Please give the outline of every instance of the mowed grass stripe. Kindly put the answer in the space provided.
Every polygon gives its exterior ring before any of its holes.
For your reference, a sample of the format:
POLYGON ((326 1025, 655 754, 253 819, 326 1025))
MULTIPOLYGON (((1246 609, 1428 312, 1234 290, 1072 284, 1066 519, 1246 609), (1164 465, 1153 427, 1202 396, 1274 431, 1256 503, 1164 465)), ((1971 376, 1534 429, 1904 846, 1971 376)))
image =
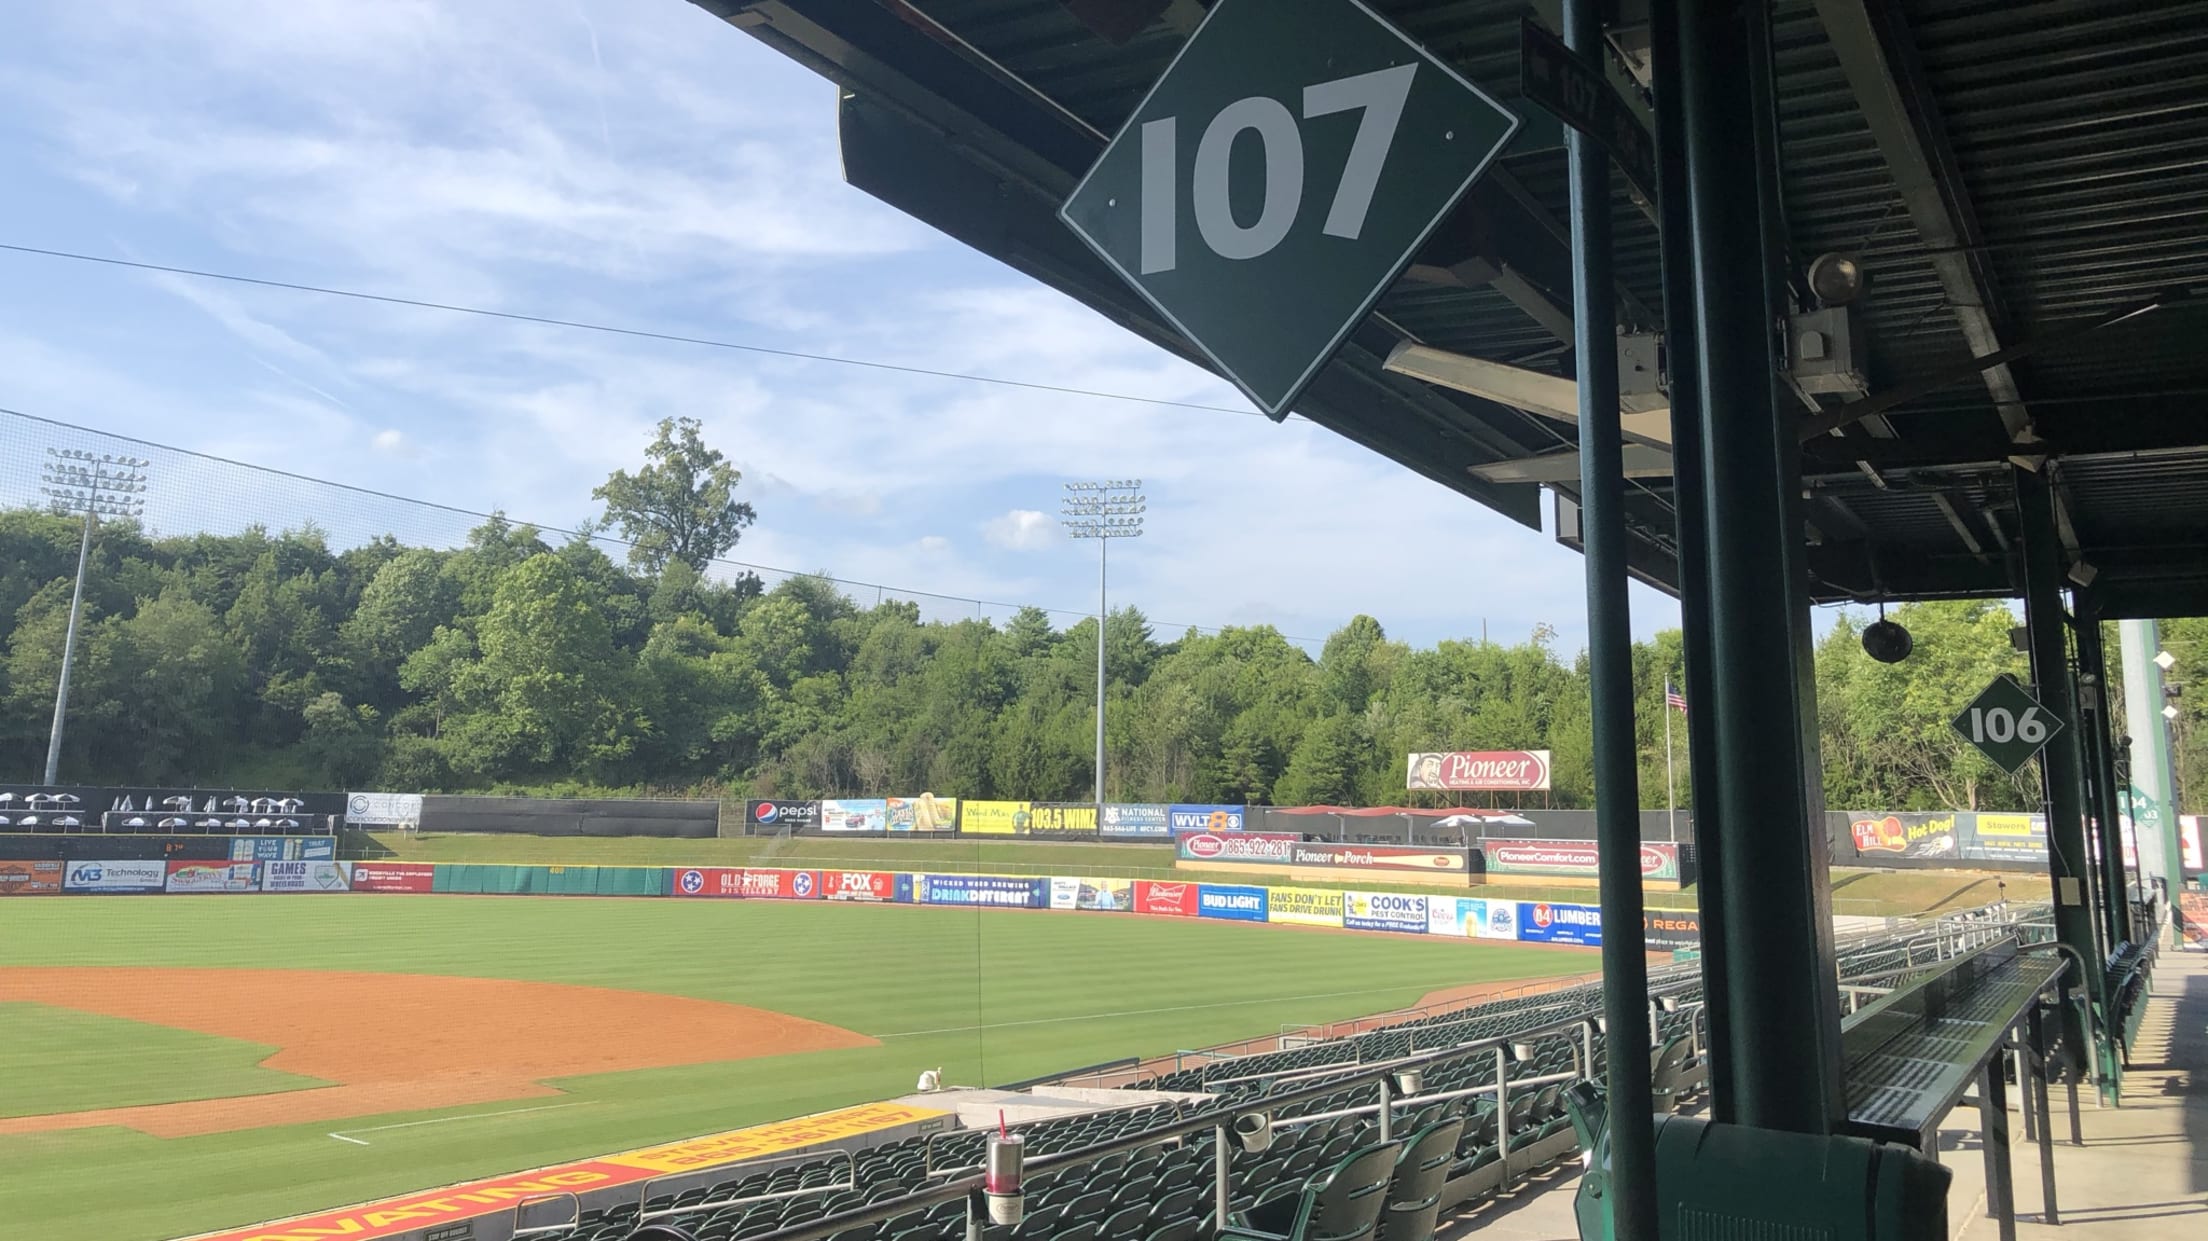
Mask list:
MULTIPOLYGON (((49 1241, 149 1241, 902 1094, 921 1068, 941 1066, 954 1083, 997 1083, 1128 1055, 1159 1053, 1402 1006, 1449 985, 1586 972, 1591 956, 1540 948, 1114 915, 854 906, 762 901, 331 895, 168 898, 73 898, 12 904, 0 965, 173 965, 455 974, 574 983, 692 996, 781 1011, 871 1034, 946 1031, 893 1038, 876 1047, 566 1079, 554 1084, 589 1107, 385 1131, 366 1148, 329 1140, 325 1132, 497 1109, 496 1105, 159 1141, 122 1129, 0 1138, 0 1220, 49 1241), (131 1193, 113 1193, 115 1167, 131 1168, 131 1193)), ((39 1069, 0 1044, 0 1082, 39 1069)), ((514 1013, 515 1038, 532 1038, 535 1014, 514 1013)), ((345 1004, 336 988, 301 1002, 345 1004)))
POLYGON ((28 1002, 0 1002, 0 1117, 18 1117, 287 1091, 324 1085, 316 1079, 258 1067, 277 1048, 64 1008, 28 1002))

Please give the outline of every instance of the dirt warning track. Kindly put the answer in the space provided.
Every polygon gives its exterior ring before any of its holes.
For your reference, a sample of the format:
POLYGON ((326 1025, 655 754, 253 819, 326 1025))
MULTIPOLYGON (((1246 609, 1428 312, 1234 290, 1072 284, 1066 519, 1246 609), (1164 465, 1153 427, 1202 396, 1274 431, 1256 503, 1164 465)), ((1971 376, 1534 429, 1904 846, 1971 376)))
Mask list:
POLYGON ((329 1086, 267 1094, 0 1119, 0 1135, 114 1125, 165 1138, 559 1095, 542 1082, 556 1078, 876 1045, 875 1040, 845 1029, 765 1010, 690 998, 574 985, 446 976, 277 970, 68 967, 0 967, 0 1001, 31 1002, 279 1047, 262 1066, 333 1083, 329 1086))

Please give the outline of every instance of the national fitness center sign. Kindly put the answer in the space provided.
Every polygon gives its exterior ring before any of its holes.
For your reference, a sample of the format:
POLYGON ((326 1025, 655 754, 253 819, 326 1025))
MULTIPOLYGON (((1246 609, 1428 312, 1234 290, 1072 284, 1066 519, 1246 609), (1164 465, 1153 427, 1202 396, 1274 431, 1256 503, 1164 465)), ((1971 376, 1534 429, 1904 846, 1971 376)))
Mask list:
POLYGON ((1479 752, 1425 752, 1409 754, 1407 765, 1407 788, 1413 790, 1468 791, 1539 791, 1551 788, 1551 752, 1547 750, 1479 752))

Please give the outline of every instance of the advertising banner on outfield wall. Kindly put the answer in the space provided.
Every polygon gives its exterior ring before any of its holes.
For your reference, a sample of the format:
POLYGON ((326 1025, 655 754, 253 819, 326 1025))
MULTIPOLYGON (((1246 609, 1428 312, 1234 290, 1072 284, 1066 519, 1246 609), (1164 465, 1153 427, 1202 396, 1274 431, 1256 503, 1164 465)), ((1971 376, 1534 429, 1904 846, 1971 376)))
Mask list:
POLYGON ((1025 833, 1032 803, 1024 801, 1000 801, 967 799, 960 805, 959 826, 960 834, 1009 835, 1025 833))
POLYGON ((1198 916, 1206 918, 1260 922, 1268 921, 1268 889, 1256 886, 1199 884, 1197 898, 1198 916))
POLYGON ((1198 914, 1197 884, 1184 882, 1137 881, 1134 890, 1135 910, 1139 913, 1165 916, 1192 917, 1198 914))
POLYGON ((351 890, 357 892, 408 893, 428 893, 434 890, 434 865, 425 863, 391 862, 355 862, 347 864, 351 890))
POLYGON ((794 870, 767 868, 746 868, 743 873, 743 897, 757 899, 790 899, 803 900, 820 899, 821 886, 818 873, 810 870, 794 870))
POLYGON ((1222 834, 1207 832, 1175 834, 1176 859, 1212 863, 1264 863, 1284 865, 1293 863, 1295 847, 1301 837, 1288 834, 1241 832, 1222 834))
POLYGON ((277 861, 261 862, 261 890, 267 892, 341 892, 350 890, 345 868, 335 861, 277 861))
POLYGON ((167 880, 167 862, 153 859, 72 861, 65 866, 64 890, 75 892, 127 893, 159 892, 165 888, 167 880))
POLYGON ((18 861, 0 861, 0 897, 46 895, 63 892, 64 864, 59 860, 22 860, 18 861))
POLYGON ((1487 791, 1537 791, 1551 788, 1551 756, 1548 750, 1523 751, 1410 753, 1407 763, 1407 788, 1414 790, 1487 791))
POLYGON ((1194 804, 1174 804, 1169 807, 1169 829, 1176 834, 1187 832, 1242 832, 1245 826, 1245 807, 1240 805, 1194 804))
POLYGON ((718 898, 739 898, 743 896, 744 872, 742 868, 708 867, 676 868, 670 874, 670 894, 677 897, 718 898))
POLYGON ((1523 942, 1599 945, 1601 941, 1601 920, 1598 906, 1518 902, 1518 938, 1523 942))
POLYGON ((767 800, 766 799, 746 801, 746 830, 752 834, 760 834, 784 831, 799 832, 818 827, 821 820, 821 803, 813 801, 767 800))
POLYGON ((1030 810, 1028 830, 1030 834, 1041 835, 1056 833, 1095 833, 1098 829, 1098 807, 1092 803, 1033 803, 1030 810))
POLYGON ((230 839, 228 856, 231 861, 330 861, 336 858, 336 842, 333 836, 313 837, 234 837, 230 839))
POLYGON ((1455 897, 1428 897, 1428 928, 1430 934, 1488 939, 1517 940, 1517 903, 1513 901, 1455 897))
POLYGON ((166 891, 173 894, 233 893, 255 891, 259 886, 259 862, 236 862, 173 861, 166 864, 166 891))
POLYGON ((422 815, 423 797, 420 793, 350 792, 346 794, 344 816, 347 823, 354 826, 389 826, 420 823, 422 815))
POLYGON ((822 831, 833 833, 880 833, 887 830, 887 799, 832 799, 820 801, 819 825, 822 831))
POLYGON ((1049 906, 1053 909, 1124 912, 1132 912, 1134 904, 1134 889, 1132 880, 1086 877, 1054 877, 1049 882, 1049 906))
POLYGON ((1429 928, 1429 898, 1425 896, 1350 890, 1342 894, 1343 926, 1353 929, 1425 934, 1429 928))
MULTIPOLYGON (((1487 874, 1543 875, 1593 879, 1599 875, 1597 846, 1594 841, 1511 839, 1489 839, 1480 843, 1487 874)), ((1639 867, 1643 879, 1677 880, 1680 876, 1680 858, 1678 845, 1667 843, 1643 843, 1639 852, 1639 867)))
POLYGON ((1048 901, 1048 883, 1042 879, 989 876, 922 874, 914 878, 914 898, 922 904, 1019 908, 1046 908, 1048 901))
POLYGON ((1170 835, 1170 806, 1162 804, 1107 803, 1099 809, 1098 828, 1103 837, 1155 838, 1162 839, 1170 835))
POLYGON ((1702 938, 1698 911, 1660 910, 1644 913, 1644 938, 1649 947, 1655 949, 1699 948, 1702 938))
POLYGON ((1268 908, 1266 920, 1271 923, 1331 927, 1343 927, 1344 909, 1343 892, 1335 890, 1271 887, 1268 891, 1268 908))
POLYGON ((1470 869, 1469 850, 1460 848, 1351 844, 1306 841, 1295 844, 1291 851, 1291 864, 1340 869, 1467 873, 1470 869))
MULTIPOLYGON (((868 871, 821 871, 820 878, 824 898, 829 900, 888 903, 899 901, 898 891, 900 875, 890 872, 868 871)), ((904 900, 910 900, 909 889, 904 900)))
POLYGON ((959 816, 959 798, 937 798, 933 793, 923 793, 915 798, 887 798, 887 829, 892 832, 948 833, 956 830, 959 816))

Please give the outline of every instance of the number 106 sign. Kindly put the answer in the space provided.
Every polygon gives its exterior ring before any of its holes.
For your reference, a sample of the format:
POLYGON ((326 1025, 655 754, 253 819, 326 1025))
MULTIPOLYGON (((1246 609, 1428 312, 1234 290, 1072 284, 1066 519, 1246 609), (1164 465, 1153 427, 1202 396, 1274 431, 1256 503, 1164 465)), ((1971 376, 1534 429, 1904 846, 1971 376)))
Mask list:
POLYGON ((1269 414, 1282 415, 1514 132, 1518 117, 1356 0, 1220 0, 1060 210, 1069 227, 1269 414))
POLYGON ((2003 675, 1996 678, 1951 721, 1951 727, 1989 759, 2013 775, 2063 728, 2063 722, 2013 679, 2003 675))

